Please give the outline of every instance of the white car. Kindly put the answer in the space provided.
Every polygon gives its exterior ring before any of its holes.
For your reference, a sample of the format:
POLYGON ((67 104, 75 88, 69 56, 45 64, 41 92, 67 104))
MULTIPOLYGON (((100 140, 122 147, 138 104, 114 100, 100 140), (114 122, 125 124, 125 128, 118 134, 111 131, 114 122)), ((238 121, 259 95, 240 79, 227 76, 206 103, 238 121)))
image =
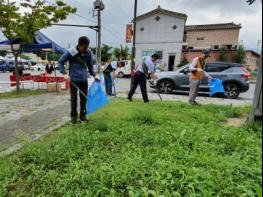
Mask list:
POLYGON ((38 65, 31 66, 30 70, 34 72, 41 72, 45 71, 46 66, 45 66, 42 64, 36 64, 38 65))
POLYGON ((116 71, 117 76, 120 78, 124 78, 126 76, 130 76, 131 72, 131 61, 129 60, 123 60, 120 62, 124 62, 125 64, 125 66, 123 67, 118 67, 116 71))

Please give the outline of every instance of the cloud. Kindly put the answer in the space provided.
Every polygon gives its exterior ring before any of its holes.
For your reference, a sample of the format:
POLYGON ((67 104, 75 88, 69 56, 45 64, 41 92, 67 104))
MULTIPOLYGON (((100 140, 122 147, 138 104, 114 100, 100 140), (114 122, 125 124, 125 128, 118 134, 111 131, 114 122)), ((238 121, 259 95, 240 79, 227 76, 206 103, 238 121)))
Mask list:
MULTIPOLYGON (((188 19, 187 24, 200 24, 223 23, 234 22, 242 25, 240 36, 240 41, 241 39, 247 48, 256 48, 259 39, 262 39, 262 8, 261 1, 257 0, 253 5, 249 6, 246 2, 246 0, 143 0, 138 0, 138 15, 142 14, 157 8, 158 5, 165 9, 178 12, 184 13, 188 15, 188 19)), ((134 0, 103 0, 105 4, 105 10, 102 11, 102 23, 103 27, 102 32, 102 42, 108 44, 115 46, 119 46, 121 44, 125 44, 125 25, 131 21, 133 17, 134 0)), ((64 47, 66 47, 70 44, 71 46, 75 45, 78 37, 84 35, 90 36, 92 45, 95 46, 96 40, 96 35, 94 31, 87 28, 52 27, 45 30, 43 30, 50 38, 56 41, 64 47)), ((60 22, 62 23, 81 24, 88 25, 88 24, 95 25, 97 18, 92 16, 93 0, 64 0, 69 4, 78 8, 78 13, 81 17, 71 14, 66 21, 60 22)), ((48 0, 52 2, 53 0, 48 0)))

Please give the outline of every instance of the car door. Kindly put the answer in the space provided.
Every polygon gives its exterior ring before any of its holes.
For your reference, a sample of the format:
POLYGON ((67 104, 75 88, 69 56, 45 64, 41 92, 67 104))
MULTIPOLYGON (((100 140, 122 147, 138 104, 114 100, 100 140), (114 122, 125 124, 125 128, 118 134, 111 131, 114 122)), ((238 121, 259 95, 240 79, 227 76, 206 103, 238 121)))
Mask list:
POLYGON ((179 70, 176 76, 176 80, 175 81, 177 88, 177 89, 184 90, 189 90, 190 85, 189 84, 189 72, 190 74, 189 66, 186 67, 181 70, 179 70))
MULTIPOLYGON (((206 66, 205 70, 208 74, 214 78, 221 79, 223 82, 226 77, 226 73, 223 72, 229 68, 229 65, 222 63, 208 63, 206 66)), ((208 90, 209 89, 208 84, 208 77, 204 76, 203 80, 202 81, 201 86, 200 88, 204 90, 208 90)))

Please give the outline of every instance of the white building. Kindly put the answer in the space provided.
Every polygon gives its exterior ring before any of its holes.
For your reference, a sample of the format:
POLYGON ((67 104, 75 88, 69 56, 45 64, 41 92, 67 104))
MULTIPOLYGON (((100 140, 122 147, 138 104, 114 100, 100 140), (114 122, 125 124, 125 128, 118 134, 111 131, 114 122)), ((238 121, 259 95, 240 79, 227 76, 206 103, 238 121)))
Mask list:
POLYGON ((187 18, 187 15, 179 13, 166 10, 163 9, 159 6, 158 8, 152 11, 137 17, 136 20, 137 24, 136 37, 136 64, 141 64, 143 56, 148 56, 154 54, 152 53, 157 53, 161 56, 163 65, 165 66, 165 70, 172 71, 176 68, 174 67, 179 64, 181 60, 181 54, 183 42, 184 32, 186 22, 187 18))

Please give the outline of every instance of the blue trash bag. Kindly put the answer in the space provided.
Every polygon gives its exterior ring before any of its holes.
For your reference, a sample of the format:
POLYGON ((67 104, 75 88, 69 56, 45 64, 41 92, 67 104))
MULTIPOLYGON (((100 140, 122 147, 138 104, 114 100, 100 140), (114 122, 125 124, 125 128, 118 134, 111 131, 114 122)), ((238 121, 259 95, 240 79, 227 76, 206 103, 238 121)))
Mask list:
POLYGON ((218 93, 224 93, 225 91, 224 92, 224 87, 222 81, 223 80, 217 79, 211 79, 213 80, 209 80, 210 98, 211 97, 218 93))
POLYGON ((88 96, 88 100, 86 106, 86 108, 87 114, 91 114, 95 112, 104 106, 109 102, 108 98, 106 97, 104 93, 101 85, 100 82, 96 81, 94 81, 91 86, 89 90, 88 96))

